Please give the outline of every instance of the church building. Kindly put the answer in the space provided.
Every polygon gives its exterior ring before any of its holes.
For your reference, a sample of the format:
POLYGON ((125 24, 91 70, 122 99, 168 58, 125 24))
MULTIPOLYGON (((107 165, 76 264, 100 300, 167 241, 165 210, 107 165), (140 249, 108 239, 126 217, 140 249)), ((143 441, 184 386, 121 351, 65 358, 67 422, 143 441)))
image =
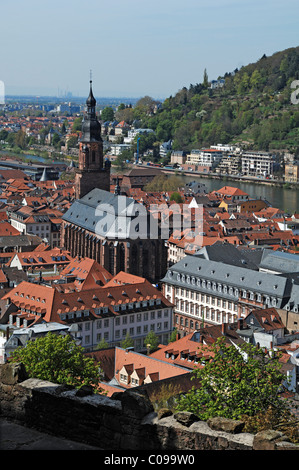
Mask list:
POLYGON ((101 126, 95 114, 96 101, 93 95, 91 83, 90 84, 90 93, 86 102, 87 111, 82 124, 82 137, 79 144, 79 167, 76 172, 75 185, 76 199, 62 218, 61 234, 62 246, 70 252, 71 256, 88 257, 95 260, 105 268, 113 276, 122 271, 142 277, 153 283, 157 283, 165 274, 167 266, 167 249, 159 231, 153 237, 150 231, 152 216, 143 206, 133 199, 126 196, 110 192, 110 162, 103 159, 103 144, 101 136, 101 126))

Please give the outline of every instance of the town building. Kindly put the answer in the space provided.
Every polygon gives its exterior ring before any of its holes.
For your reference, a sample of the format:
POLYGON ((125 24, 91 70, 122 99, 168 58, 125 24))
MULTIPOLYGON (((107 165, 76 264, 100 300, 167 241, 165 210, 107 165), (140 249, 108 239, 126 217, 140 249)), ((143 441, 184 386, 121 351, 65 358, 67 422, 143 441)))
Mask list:
POLYGON ((28 235, 35 235, 48 242, 52 247, 56 247, 60 246, 60 232, 62 212, 56 209, 51 208, 46 205, 42 205, 41 201, 41 205, 35 204, 31 206, 27 205, 12 207, 7 210, 11 229, 17 229, 21 234, 28 235))
POLYGON ((144 385, 155 384, 160 381, 164 381, 170 378, 176 378, 177 384, 180 384, 180 378, 185 376, 190 373, 189 369, 183 365, 171 364, 169 362, 152 357, 129 349, 125 349, 117 347, 95 351, 91 353, 86 353, 86 357, 91 357, 95 362, 99 364, 103 380, 98 385, 110 396, 115 392, 123 392, 126 390, 144 385))
POLYGON ((141 190, 156 177, 161 175, 163 173, 158 168, 150 167, 145 168, 139 167, 131 169, 124 173, 122 179, 121 187, 121 191, 125 193, 132 189, 140 188, 141 190))
POLYGON ((159 235, 159 228, 149 212, 140 204, 133 199, 98 189, 94 189, 82 198, 73 202, 70 208, 62 217, 62 230, 61 234, 63 246, 74 257, 78 256, 92 258, 104 267, 110 274, 115 275, 120 271, 122 271, 144 277, 155 283, 159 282, 166 270, 167 254, 164 240, 159 235), (151 237, 150 229, 154 226, 158 228, 156 236, 151 237))
POLYGON ((14 267, 26 273, 31 280, 47 277, 57 276, 61 270, 67 266, 72 259, 67 251, 64 251, 57 247, 52 249, 39 251, 38 249, 35 251, 15 253, 8 264, 12 268, 14 267))
POLYGON ((289 322, 290 328, 295 329, 298 321, 299 297, 299 260, 286 253, 276 251, 274 257, 272 250, 263 250, 243 251, 231 245, 215 245, 198 251, 196 255, 188 255, 168 269, 166 276, 162 279, 163 291, 169 301, 175 304, 174 315, 174 325, 182 335, 198 329, 200 325, 230 323, 235 322, 239 318, 245 318, 252 309, 273 307, 293 315, 289 322), (282 270, 284 263, 289 267, 282 270), (271 268, 266 269, 270 264, 271 268))
POLYGON ((24 281, 1 298, 8 305, 13 304, 16 308, 10 313, 8 326, 12 329, 32 326, 44 323, 59 323, 65 325, 75 325, 73 329, 77 331, 76 338, 86 350, 94 350, 103 339, 110 346, 120 345, 128 334, 134 343, 134 348, 138 351, 146 349, 143 341, 151 330, 158 338, 160 343, 167 344, 172 331, 173 317, 173 305, 165 298, 161 292, 145 279, 121 273, 117 276, 104 285, 80 290, 71 289, 67 290, 62 285, 50 286, 42 284, 35 284, 24 281))
POLYGON ((184 169, 190 165, 195 167, 194 169, 198 171, 207 171, 207 172, 211 171, 219 164, 222 159, 223 152, 215 149, 192 149, 190 154, 187 155, 186 163, 184 169))
POLYGON ((297 183, 299 180, 299 164, 297 163, 287 163, 289 164, 285 164, 285 182, 292 183, 297 183))
POLYGON ((255 152, 253 151, 243 152, 241 157, 242 173, 247 176, 264 177, 269 177, 273 175, 273 168, 274 164, 273 155, 267 152, 257 151, 255 152))

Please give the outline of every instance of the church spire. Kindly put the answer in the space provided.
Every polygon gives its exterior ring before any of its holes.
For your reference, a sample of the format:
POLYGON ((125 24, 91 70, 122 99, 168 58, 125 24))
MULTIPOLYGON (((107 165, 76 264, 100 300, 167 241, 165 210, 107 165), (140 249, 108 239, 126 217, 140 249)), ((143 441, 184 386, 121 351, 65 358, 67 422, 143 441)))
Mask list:
POLYGON ((93 142, 91 141, 102 142, 101 135, 101 127, 96 115, 96 100, 94 97, 92 87, 92 81, 90 78, 90 88, 89 95, 86 101, 87 108, 86 113, 82 122, 82 131, 81 142, 93 142))
POLYGON ((96 101, 93 94, 92 87, 92 80, 90 80, 90 90, 89 95, 86 101, 87 108, 87 112, 90 118, 94 118, 96 117, 95 114, 96 101))

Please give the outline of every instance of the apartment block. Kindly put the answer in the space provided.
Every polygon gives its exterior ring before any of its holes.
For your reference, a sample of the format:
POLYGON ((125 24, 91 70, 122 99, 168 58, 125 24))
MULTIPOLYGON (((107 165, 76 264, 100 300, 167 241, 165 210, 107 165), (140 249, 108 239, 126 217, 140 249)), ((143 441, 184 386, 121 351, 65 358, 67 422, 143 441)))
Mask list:
POLYGON ((220 162, 222 158, 222 151, 214 149, 193 149, 190 154, 187 154, 186 165, 195 165, 199 167, 203 167, 210 171, 217 166, 220 162))
POLYGON ((253 152, 244 152, 241 157, 242 173, 248 176, 260 176, 265 177, 273 175, 273 157, 271 153, 265 152, 253 152))

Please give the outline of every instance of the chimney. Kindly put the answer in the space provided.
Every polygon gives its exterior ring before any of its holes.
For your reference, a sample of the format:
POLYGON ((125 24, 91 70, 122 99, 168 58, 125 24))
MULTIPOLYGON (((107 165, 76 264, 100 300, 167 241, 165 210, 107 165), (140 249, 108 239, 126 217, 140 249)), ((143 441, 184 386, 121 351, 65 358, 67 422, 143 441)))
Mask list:
POLYGON ((243 329, 243 319, 241 318, 239 318, 237 324, 238 329, 241 330, 243 329))
POLYGON ((221 327, 221 331, 222 335, 225 335, 226 333, 226 323, 222 323, 221 327))

